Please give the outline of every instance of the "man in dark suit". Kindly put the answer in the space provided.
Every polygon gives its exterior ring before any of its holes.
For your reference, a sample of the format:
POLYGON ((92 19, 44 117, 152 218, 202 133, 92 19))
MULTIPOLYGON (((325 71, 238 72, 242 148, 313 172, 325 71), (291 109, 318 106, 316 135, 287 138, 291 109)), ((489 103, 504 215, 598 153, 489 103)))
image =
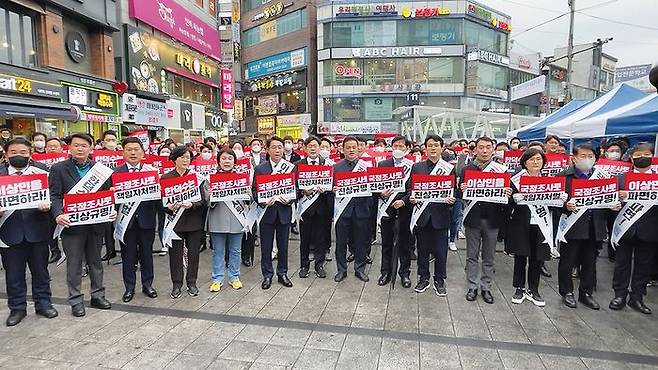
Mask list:
MULTIPOLYGON (((268 206, 259 224, 261 244, 261 268, 263 276, 262 289, 270 289, 274 273, 273 269, 272 254, 274 239, 276 234, 277 254, 277 272, 278 282, 285 287, 292 287, 292 283, 287 275, 288 267, 288 246, 290 226, 292 218, 292 210, 288 201, 282 197, 269 199, 266 203, 259 204, 259 206, 268 206)), ((284 149, 284 143, 282 139, 275 136, 268 140, 267 149, 268 149, 269 159, 256 167, 254 173, 256 181, 253 182, 253 195, 255 200, 258 201, 256 184, 258 175, 265 175, 272 174, 275 168, 281 165, 282 157, 284 149)))
MULTIPOLYGON (((45 202, 34 209, 15 210, 0 227, 0 240, 8 247, 0 247, 0 253, 5 271, 5 275, 8 303, 10 314, 6 321, 6 326, 14 326, 21 322, 26 315, 27 307, 27 290, 25 274, 26 267, 29 267, 32 279, 32 294, 35 305, 36 314, 49 318, 54 318, 59 314, 52 305, 51 300, 50 278, 48 270, 49 242, 52 238, 53 229, 49 214, 50 208, 50 203, 45 202)), ((0 165, 0 176, 18 176, 28 171, 32 172, 29 167, 37 167, 43 173, 47 172, 46 166, 30 161, 31 149, 31 144, 23 138, 16 138, 6 142, 4 146, 7 162, 0 165)), ((0 216, 7 211, 0 210, 0 216)))
MULTIPOLYGON (((254 252, 255 244, 257 236, 256 229, 256 224, 252 228, 251 232, 243 234, 241 253, 242 264, 246 267, 251 267, 253 262, 252 259, 254 252)), ((266 156, 262 149, 262 140, 255 138, 250 141, 249 145, 251 152, 251 166, 254 170, 259 165, 266 160, 266 156)), ((253 184, 253 177, 252 182, 253 184)))
POLYGON ((284 159, 292 163, 296 163, 297 162, 301 159, 300 155, 295 152, 294 149, 294 140, 291 136, 287 136, 283 138, 284 142, 284 146, 283 159, 284 159))
MULTIPOLYGON (((411 286, 410 273, 410 230, 409 226, 412 207, 405 192, 401 192, 396 194, 391 204, 387 209, 381 221, 382 252, 381 267, 381 275, 378 281, 378 286, 383 286, 387 284, 391 281, 391 276, 397 272, 393 271, 392 260, 393 249, 397 244, 399 263, 399 268, 398 272, 401 279, 401 283, 404 288, 408 288, 411 286)), ((393 156, 389 159, 379 162, 378 167, 399 167, 403 166, 404 157, 410 148, 410 144, 404 136, 396 136, 391 143, 393 151, 393 156)), ((393 193, 390 188, 379 195, 385 203, 393 193)), ((373 208, 377 208, 377 203, 375 203, 373 208)))
MULTIPOLYGON (((141 274, 142 290, 145 295, 151 298, 157 298, 157 292, 152 286, 154 274, 152 253, 155 234, 157 207, 160 202, 156 200, 141 202, 127 226, 124 237, 124 243, 120 243, 122 258, 122 269, 125 291, 122 300, 127 303, 133 299, 136 282, 136 266, 139 261, 141 274)), ((138 137, 128 137, 123 140, 122 145, 125 164, 116 168, 114 173, 139 172, 144 170, 142 162, 145 152, 141 142, 138 137)))
MULTIPOLYGON (((580 263, 581 269, 578 301, 592 309, 597 310, 601 308, 592 295, 595 285, 596 267, 596 259, 604 241, 607 237, 607 219, 608 209, 587 209, 573 226, 565 234, 566 243, 561 244, 558 271, 559 292, 563 299, 563 303, 568 307, 576 309, 577 305, 573 290, 572 269, 580 263)), ((581 144, 575 147, 572 159, 575 164, 557 175, 566 177, 566 192, 571 197, 573 179, 588 179, 594 174, 594 167, 597 157, 596 152, 590 144, 581 144)), ((575 204, 569 199, 562 211, 568 216, 576 209, 575 204)), ((619 211, 620 206, 613 210, 619 211)))
MULTIPOLYGON (((367 282, 369 279, 365 272, 367 248, 370 242, 369 226, 368 221, 371 215, 372 199, 371 195, 359 197, 352 197, 348 202, 344 210, 336 222, 336 251, 337 273, 334 279, 337 282, 343 281, 347 276, 347 249, 348 243, 351 243, 355 259, 355 276, 362 281, 367 282)), ((352 172, 359 162, 358 140, 354 137, 350 136, 344 139, 342 144, 345 159, 334 165, 334 172, 352 172)))
MULTIPOLYGON (((106 227, 106 223, 98 224, 70 226, 68 216, 64 214, 63 201, 64 195, 70 191, 89 171, 95 163, 89 157, 93 144, 93 139, 87 134, 76 133, 71 135, 70 150, 71 158, 53 165, 50 172, 49 183, 52 204, 51 211, 56 223, 64 228, 61 234, 62 243, 67 259, 67 282, 69 294, 68 301, 72 308, 73 316, 80 317, 85 315, 85 309, 81 289, 82 265, 85 260, 89 268, 89 275, 91 282, 91 307, 102 309, 111 309, 111 304, 105 297, 105 289, 103 285, 103 268, 100 254, 102 237, 106 227)), ((108 180, 100 189, 107 190, 111 186, 108 180)), ((116 211, 112 214, 116 218, 116 211)))
MULTIPOLYGON (((652 314, 651 309, 644 304, 643 297, 646 293, 647 282, 649 282, 654 254, 658 252, 658 206, 643 205, 651 208, 635 221, 622 236, 616 249, 615 268, 613 276, 613 288, 615 292, 615 298, 610 302, 609 307, 614 310, 621 310, 625 305, 628 296, 628 306, 644 314, 652 314), (629 283, 631 288, 629 293, 629 283)), ((638 143, 631 149, 630 155, 633 166, 633 172, 649 174, 656 173, 650 168, 653 155, 653 145, 648 143, 638 143)), ((625 174, 619 177, 620 189, 625 187, 625 174)), ((628 196, 627 191, 621 191, 620 196, 624 201, 628 196)))
MULTIPOLYGON (((116 257, 116 242, 114 236, 114 227, 113 223, 105 223, 104 237, 103 237, 106 248, 106 254, 100 259, 103 261, 108 261, 116 257)), ((104 150, 116 151, 118 146, 117 132, 110 130, 106 130, 108 131, 103 132, 101 139, 101 144, 104 150)))
MULTIPOLYGON (((435 292, 438 296, 447 296, 445 281, 447 274, 448 229, 451 223, 451 214, 450 205, 456 201, 453 196, 447 204, 439 203, 429 203, 423 211, 416 223, 415 232, 417 236, 418 256, 417 260, 419 280, 414 290, 419 293, 424 292, 430 285, 430 276, 429 262, 430 254, 434 255, 434 279, 432 285, 435 292)), ((424 143, 428 159, 414 164, 412 168, 412 174, 431 174, 435 167, 442 157, 443 138, 433 134, 427 136, 424 143)), ((415 204, 416 200, 411 195, 411 189, 409 180, 407 196, 410 203, 415 204)))
MULTIPOLYGON (((310 264, 309 257, 311 243, 315 246, 313 252, 314 257, 315 271, 318 277, 323 278, 327 276, 324 268, 325 256, 329 248, 330 236, 325 236, 325 228, 319 227, 332 217, 329 202, 332 201, 330 193, 318 189, 314 190, 298 190, 299 198, 303 196, 312 196, 319 192, 318 198, 304 211, 300 225, 300 252, 301 266, 299 274, 300 279, 308 277, 310 264)), ((325 159, 319 156, 320 144, 320 139, 314 136, 309 136, 304 143, 307 155, 305 159, 300 160, 295 164, 321 165, 325 165, 325 159)))

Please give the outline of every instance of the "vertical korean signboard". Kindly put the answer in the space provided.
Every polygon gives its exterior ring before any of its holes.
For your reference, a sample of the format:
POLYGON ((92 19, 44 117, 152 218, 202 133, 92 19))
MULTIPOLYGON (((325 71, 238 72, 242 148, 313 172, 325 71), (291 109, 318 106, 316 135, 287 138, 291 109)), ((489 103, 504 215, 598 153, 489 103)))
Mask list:
POLYGON ((228 69, 221 69, 221 86, 222 108, 225 109, 233 109, 234 104, 233 89, 233 79, 232 70, 228 69))

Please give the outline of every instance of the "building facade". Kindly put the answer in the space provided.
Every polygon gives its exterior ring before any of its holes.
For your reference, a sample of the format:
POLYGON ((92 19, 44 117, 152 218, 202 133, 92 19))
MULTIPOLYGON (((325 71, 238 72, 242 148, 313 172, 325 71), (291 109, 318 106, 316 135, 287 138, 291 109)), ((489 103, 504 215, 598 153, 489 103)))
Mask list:
POLYGON ((330 134, 344 133, 372 134, 378 131, 399 131, 393 116, 395 109, 403 106, 418 105, 474 110, 502 109, 507 107, 507 88, 509 81, 508 37, 511 30, 510 17, 476 2, 475 1, 408 1, 377 3, 371 2, 323 2, 319 4, 317 20, 318 132, 330 134))
POLYGON ((240 38, 243 71, 240 97, 244 99, 244 133, 263 135, 276 134, 282 136, 290 135, 296 138, 306 137, 317 119, 316 94, 316 10, 315 1, 303 0, 246 0, 241 3, 240 26, 242 30, 240 38))
POLYGON ((119 128, 121 121, 119 96, 114 89, 114 67, 112 35, 118 30, 116 17, 115 0, 100 0, 83 3, 73 0, 48 1, 10 0, 0 3, 0 126, 10 128, 15 135, 30 137, 32 133, 39 131, 51 136, 64 136, 70 132, 79 131, 96 134, 108 128, 119 128))

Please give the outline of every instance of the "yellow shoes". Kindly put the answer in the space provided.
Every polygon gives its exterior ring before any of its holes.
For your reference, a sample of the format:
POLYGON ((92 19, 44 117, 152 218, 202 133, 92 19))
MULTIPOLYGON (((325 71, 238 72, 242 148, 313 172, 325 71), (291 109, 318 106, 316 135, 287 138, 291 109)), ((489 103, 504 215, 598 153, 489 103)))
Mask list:
POLYGON ((219 292, 221 289, 222 284, 219 282, 212 282, 210 286, 210 292, 219 292))
POLYGON ((233 288, 237 290, 242 288, 242 282, 241 284, 240 280, 235 280, 229 283, 233 288))

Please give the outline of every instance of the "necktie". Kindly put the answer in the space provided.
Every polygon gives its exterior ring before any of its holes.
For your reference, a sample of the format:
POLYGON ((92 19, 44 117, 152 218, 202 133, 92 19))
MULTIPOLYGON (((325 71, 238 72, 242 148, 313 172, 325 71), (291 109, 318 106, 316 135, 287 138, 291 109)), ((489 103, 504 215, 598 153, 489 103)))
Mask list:
POLYGON ((311 165, 316 165, 316 161, 314 160, 312 160, 311 163, 311 165))
POLYGON ((22 171, 18 170, 14 173, 17 175, 22 175, 22 171))

